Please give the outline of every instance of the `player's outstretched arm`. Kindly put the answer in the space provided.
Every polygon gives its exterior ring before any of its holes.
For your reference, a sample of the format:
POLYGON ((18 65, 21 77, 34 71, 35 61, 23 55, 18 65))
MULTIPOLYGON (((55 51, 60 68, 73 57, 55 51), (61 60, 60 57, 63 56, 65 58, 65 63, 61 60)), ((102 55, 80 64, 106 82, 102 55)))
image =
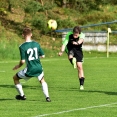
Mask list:
POLYGON ((59 56, 63 56, 62 55, 65 49, 65 46, 63 44, 60 51, 58 54, 59 56))
POLYGON ((13 70, 16 70, 22 66, 25 62, 25 60, 20 60, 19 64, 14 67, 13 70))
POLYGON ((41 55, 43 56, 38 56, 41 58, 45 58, 45 55, 41 55))

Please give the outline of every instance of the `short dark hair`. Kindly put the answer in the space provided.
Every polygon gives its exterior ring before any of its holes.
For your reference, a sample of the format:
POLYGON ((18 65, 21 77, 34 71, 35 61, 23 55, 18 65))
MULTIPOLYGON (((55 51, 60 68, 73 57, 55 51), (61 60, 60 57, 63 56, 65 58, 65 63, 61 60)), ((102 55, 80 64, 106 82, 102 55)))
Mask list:
POLYGON ((73 33, 79 33, 80 35, 81 31, 81 28, 79 26, 75 26, 73 29, 73 33))
POLYGON ((31 29, 29 27, 25 27, 23 30, 23 34, 24 36, 29 35, 32 33, 31 29))

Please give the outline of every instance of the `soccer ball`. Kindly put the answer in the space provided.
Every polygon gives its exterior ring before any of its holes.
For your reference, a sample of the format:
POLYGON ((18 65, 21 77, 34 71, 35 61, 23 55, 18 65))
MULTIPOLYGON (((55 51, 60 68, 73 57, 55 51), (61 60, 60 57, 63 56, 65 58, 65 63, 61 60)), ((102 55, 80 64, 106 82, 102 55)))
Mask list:
POLYGON ((56 20, 50 19, 47 24, 48 28, 54 30, 56 30, 57 26, 57 24, 56 20))

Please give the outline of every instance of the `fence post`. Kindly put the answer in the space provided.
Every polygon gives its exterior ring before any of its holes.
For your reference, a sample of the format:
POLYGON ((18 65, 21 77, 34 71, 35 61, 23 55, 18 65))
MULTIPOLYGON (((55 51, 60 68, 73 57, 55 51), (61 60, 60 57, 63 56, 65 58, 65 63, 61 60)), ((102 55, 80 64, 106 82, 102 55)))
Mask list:
POLYGON ((109 33, 111 33, 111 28, 108 27, 107 40, 107 59, 109 56, 109 33))

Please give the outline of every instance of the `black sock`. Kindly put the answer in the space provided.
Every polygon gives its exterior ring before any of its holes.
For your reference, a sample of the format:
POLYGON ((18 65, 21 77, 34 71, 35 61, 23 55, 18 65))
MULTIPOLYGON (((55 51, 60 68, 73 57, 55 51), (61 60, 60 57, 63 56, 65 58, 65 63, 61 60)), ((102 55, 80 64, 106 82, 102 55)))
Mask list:
POLYGON ((84 85, 84 79, 86 78, 82 77, 80 78, 79 79, 80 85, 84 85))
POLYGON ((72 60, 74 58, 70 58, 69 60, 72 65, 73 65, 72 60))

